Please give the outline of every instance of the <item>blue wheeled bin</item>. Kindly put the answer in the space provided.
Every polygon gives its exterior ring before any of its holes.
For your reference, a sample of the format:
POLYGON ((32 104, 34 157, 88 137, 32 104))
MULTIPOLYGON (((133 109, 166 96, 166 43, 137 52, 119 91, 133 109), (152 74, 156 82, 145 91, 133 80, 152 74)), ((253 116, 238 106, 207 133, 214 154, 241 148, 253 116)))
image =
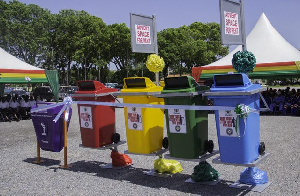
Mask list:
MULTIPOLYGON (((61 106, 59 106, 42 111, 37 112, 33 112, 31 115, 37 138, 40 148, 43 150, 55 152, 60 152, 64 146, 64 141, 63 114, 60 117, 56 123, 53 121, 58 113, 59 113, 63 106, 62 104, 61 106)), ((72 112, 72 108, 70 108, 69 113, 69 118, 67 124, 68 127, 71 118, 72 112)))
POLYGON ((243 104, 250 107, 252 111, 247 118, 241 118, 232 110, 221 110, 215 111, 215 115, 218 139, 221 162, 228 163, 244 164, 251 163, 257 159, 259 155, 264 153, 264 144, 260 142, 260 116, 259 111, 260 107, 259 102, 259 94, 262 89, 261 85, 257 84, 252 84, 246 74, 226 74, 224 75, 215 75, 213 79, 214 83, 210 91, 205 94, 208 98, 213 100, 214 106, 220 106, 235 107, 238 105, 243 104))

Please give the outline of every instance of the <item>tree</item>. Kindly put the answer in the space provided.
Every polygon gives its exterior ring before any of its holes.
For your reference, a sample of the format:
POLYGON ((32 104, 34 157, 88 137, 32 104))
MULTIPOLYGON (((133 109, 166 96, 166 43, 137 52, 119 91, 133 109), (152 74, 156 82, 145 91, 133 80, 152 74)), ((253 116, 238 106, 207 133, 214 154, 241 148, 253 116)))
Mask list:
POLYGON ((178 34, 178 30, 175 28, 168 28, 170 29, 165 29, 159 32, 158 35, 158 51, 160 56, 163 57, 165 63, 165 67, 163 71, 163 75, 166 76, 166 73, 169 67, 173 69, 180 64, 179 49, 178 38, 177 40, 178 34))
POLYGON ((0 11, 1 15, 0 42, 1 46, 11 54, 30 64, 35 65, 41 67, 45 60, 44 55, 45 46, 47 45, 48 29, 48 24, 47 22, 50 16, 50 11, 43 9, 36 5, 32 4, 27 5, 16 1, 12 1, 7 4, 3 1, 0 1, 1 5, 0 11))
POLYGON ((210 63, 215 61, 219 58, 228 54, 228 47, 223 47, 221 43, 220 36, 220 29, 219 24, 214 23, 210 23, 204 24, 199 22, 195 22, 188 26, 184 26, 177 28, 170 29, 166 29, 158 33, 159 54, 164 58, 166 65, 164 72, 164 76, 166 73, 166 69, 170 68, 180 74, 183 72, 191 73, 191 68, 195 66, 202 66, 210 63))
POLYGON ((123 23, 121 24, 116 24, 108 25, 109 31, 108 30, 109 36, 109 38, 110 48, 108 56, 110 57, 111 61, 111 62, 115 64, 117 69, 126 69, 132 66, 133 58, 133 54, 131 51, 131 42, 130 29, 123 23))
MULTIPOLYGON (((91 15, 84 11, 66 10, 62 10, 57 14, 52 14, 47 10, 33 4, 28 5, 15 1, 7 3, 3 0, 0 0, 0 46, 13 55, 21 59, 30 64, 38 66, 47 69, 57 69, 59 72, 59 79, 61 84, 68 84, 77 80, 88 79, 96 79, 104 81, 109 77, 119 81, 128 76, 138 76, 142 75, 151 77, 155 74, 148 73, 145 64, 148 54, 140 53, 133 53, 131 49, 131 39, 130 30, 124 23, 118 24, 107 25, 99 18, 91 15), (118 71, 111 76, 108 71, 110 63, 114 63, 118 71)), ((188 26, 166 29, 158 33, 158 41, 159 55, 164 58, 165 66, 163 73, 165 77, 168 69, 180 74, 191 72, 191 68, 195 66, 202 66, 210 63, 228 54, 228 47, 222 46, 220 38, 220 26, 216 23, 210 23, 204 24, 199 22, 195 22, 188 26)))

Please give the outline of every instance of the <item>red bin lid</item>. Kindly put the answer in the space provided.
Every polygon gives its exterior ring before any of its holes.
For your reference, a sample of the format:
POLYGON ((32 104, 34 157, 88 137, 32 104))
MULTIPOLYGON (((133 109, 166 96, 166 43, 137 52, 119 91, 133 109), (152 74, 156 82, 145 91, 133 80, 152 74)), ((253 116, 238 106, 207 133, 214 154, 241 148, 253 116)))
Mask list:
POLYGON ((112 92, 119 91, 116 89, 112 88, 108 88, 102 83, 98 81, 88 80, 84 80, 86 81, 77 81, 78 91, 74 92, 77 94, 96 94, 112 92))

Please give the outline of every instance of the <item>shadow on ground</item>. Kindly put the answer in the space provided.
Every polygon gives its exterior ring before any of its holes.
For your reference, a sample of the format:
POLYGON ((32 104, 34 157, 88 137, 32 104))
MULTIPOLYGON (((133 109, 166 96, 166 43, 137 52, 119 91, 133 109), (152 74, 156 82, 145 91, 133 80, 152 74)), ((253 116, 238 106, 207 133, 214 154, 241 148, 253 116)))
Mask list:
MULTIPOLYGON (((92 174, 100 178, 104 178, 116 180, 124 182, 125 181, 134 184, 157 189, 163 188, 182 192, 187 193, 205 195, 245 195, 250 191, 239 189, 229 187, 229 184, 234 183, 231 181, 221 180, 217 185, 213 186, 208 185, 204 185, 197 183, 186 183, 185 181, 190 178, 190 175, 184 174, 179 173, 166 178, 146 175, 145 172, 148 172, 149 170, 141 168, 135 168, 134 165, 122 168, 118 168, 106 169, 101 166, 107 164, 103 162, 91 161, 78 161, 70 164, 73 166, 64 170, 75 172, 80 172, 92 174)), ((55 171, 59 168, 60 161, 49 159, 44 158, 45 162, 39 165, 49 167, 55 171), (51 166, 57 165, 57 167, 53 167, 51 166)), ((37 159, 34 158, 30 158, 23 161, 31 163, 37 159)))
POLYGON ((50 159, 46 158, 41 158, 41 162, 40 163, 36 163, 37 159, 38 158, 28 158, 24 160, 23 161, 25 162, 38 165, 47 167, 60 165, 61 161, 59 160, 50 159))

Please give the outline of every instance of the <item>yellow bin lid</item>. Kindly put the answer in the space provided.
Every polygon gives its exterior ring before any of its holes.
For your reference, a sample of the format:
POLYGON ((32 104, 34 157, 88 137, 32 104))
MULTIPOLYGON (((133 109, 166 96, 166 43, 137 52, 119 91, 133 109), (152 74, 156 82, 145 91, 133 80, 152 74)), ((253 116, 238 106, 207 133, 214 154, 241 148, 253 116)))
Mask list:
POLYGON ((123 79, 124 83, 123 90, 122 88, 121 92, 155 92, 162 91, 163 87, 157 86, 148 78, 146 77, 129 77, 123 79))

